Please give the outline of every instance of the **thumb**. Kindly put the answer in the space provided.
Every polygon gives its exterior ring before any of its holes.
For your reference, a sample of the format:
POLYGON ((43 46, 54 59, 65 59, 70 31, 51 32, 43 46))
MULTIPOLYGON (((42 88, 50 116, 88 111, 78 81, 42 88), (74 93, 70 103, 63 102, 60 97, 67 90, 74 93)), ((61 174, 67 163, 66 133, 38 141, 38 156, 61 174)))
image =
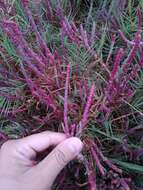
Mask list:
POLYGON ((45 183, 45 185, 52 186, 53 183, 55 179, 62 169, 72 160, 79 154, 82 149, 83 145, 80 139, 76 138, 75 136, 64 141, 57 146, 45 159, 38 164, 36 170, 41 173, 42 172, 43 183, 44 181, 45 183))

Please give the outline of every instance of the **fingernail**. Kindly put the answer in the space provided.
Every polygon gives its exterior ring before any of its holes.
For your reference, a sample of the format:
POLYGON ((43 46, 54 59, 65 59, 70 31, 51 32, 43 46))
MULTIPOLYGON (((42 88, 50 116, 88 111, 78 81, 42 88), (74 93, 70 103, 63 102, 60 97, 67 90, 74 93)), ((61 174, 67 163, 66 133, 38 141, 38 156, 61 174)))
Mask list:
POLYGON ((78 155, 81 151, 83 147, 83 144, 80 139, 76 138, 77 137, 74 137, 70 138, 68 143, 70 144, 68 146, 71 151, 75 156, 78 155))

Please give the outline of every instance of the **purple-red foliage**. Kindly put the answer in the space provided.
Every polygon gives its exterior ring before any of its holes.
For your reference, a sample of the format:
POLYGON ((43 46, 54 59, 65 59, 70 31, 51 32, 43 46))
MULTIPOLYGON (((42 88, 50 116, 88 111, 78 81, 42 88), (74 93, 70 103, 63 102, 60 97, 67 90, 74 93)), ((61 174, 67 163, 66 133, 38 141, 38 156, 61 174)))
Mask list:
POLYGON ((129 100, 134 94, 134 92, 132 88, 129 83, 130 80, 133 80, 137 78, 139 72, 143 65, 142 60, 143 55, 141 50, 141 57, 139 61, 135 65, 134 61, 137 56, 137 53, 140 52, 140 47, 142 46, 141 35, 141 23, 142 25, 141 16, 141 12, 139 8, 137 12, 138 20, 138 26, 136 34, 133 40, 131 41, 130 41, 125 37, 121 31, 119 31, 121 36, 126 43, 132 47, 126 58, 122 61, 125 56, 126 56, 125 51, 125 49, 121 48, 118 52, 115 59, 114 63, 113 68, 110 75, 109 80, 105 89, 105 93, 106 99, 104 105, 101 106, 101 110, 106 114, 106 120, 113 108, 118 106, 122 104, 124 100, 129 100))
MULTIPOLYGON (((138 33, 139 34, 141 35, 142 25, 142 14, 140 9, 138 9, 137 11, 137 15, 138 21, 137 28, 136 37, 138 33)), ((135 38, 132 40, 128 40, 124 34, 120 29, 119 32, 119 33, 122 38, 123 39, 126 44, 127 42, 127 45, 135 45, 136 41, 136 38, 135 38)), ((140 47, 141 45, 142 47, 143 43, 140 38, 140 42, 139 40, 138 44, 140 47)))
MULTIPOLYGON (((109 32, 116 32, 118 28, 119 30, 120 24, 119 19, 120 17, 126 10, 127 5, 128 1, 126 0, 117 0, 113 2, 114 4, 114 9, 112 11, 114 12, 109 12, 107 7, 108 7, 107 5, 102 7, 98 12, 98 18, 100 25, 103 21, 103 23, 108 23, 109 27, 109 29, 108 27, 109 32)), ((107 4, 109 3, 108 1, 107 4)))
POLYGON ((65 16, 63 20, 61 20, 61 35, 63 40, 64 36, 67 36, 70 42, 75 43, 77 46, 77 48, 84 47, 91 55, 96 57, 96 52, 93 46, 95 42, 96 38, 95 31, 95 23, 93 23, 93 25, 92 30, 90 35, 86 33, 88 32, 84 29, 82 23, 78 29, 74 22, 69 22, 65 16))
MULTIPOLYGON (((26 103, 35 101, 37 105, 42 104, 46 107, 46 115, 42 116, 37 116, 36 119, 40 124, 48 123, 50 126, 50 121, 53 120, 57 121, 58 125, 62 125, 64 133, 68 136, 77 136, 83 138, 85 146, 85 152, 87 152, 88 160, 83 154, 83 163, 87 171, 88 181, 91 190, 94 190, 98 189, 96 182, 96 174, 94 166, 95 163, 101 176, 106 180, 110 179, 110 184, 106 184, 99 186, 99 189, 110 190, 118 188, 120 190, 130 190, 129 185, 130 180, 122 178, 122 170, 110 162, 103 154, 100 147, 97 144, 92 138, 84 136, 84 130, 90 120, 91 114, 90 115, 91 108, 93 113, 97 109, 95 105, 96 103, 95 98, 96 88, 94 84, 90 88, 88 84, 88 80, 83 77, 81 71, 77 73, 73 73, 71 64, 64 61, 63 56, 56 50, 52 52, 40 34, 30 9, 28 0, 23 0, 22 3, 24 10, 29 20, 33 32, 35 36, 37 49, 29 45, 22 32, 16 22, 8 20, 3 20, 1 24, 3 30, 10 39, 15 47, 16 53, 20 57, 19 72, 20 78, 23 77, 27 85, 27 96, 30 97, 26 103), (74 101, 77 97, 78 101, 74 101)), ((103 88, 103 92, 104 100, 102 105, 98 106, 98 111, 104 111, 109 116, 111 111, 117 106, 121 105, 123 100, 129 100, 133 95, 132 87, 129 85, 129 81, 135 78, 138 74, 139 69, 142 68, 143 63, 143 54, 142 52, 141 59, 138 64, 133 63, 140 46, 142 46, 141 35, 141 14, 138 10, 138 29, 134 39, 130 43, 125 37, 121 31, 120 34, 125 42, 132 46, 132 48, 125 60, 125 49, 122 48, 118 51, 113 64, 110 75, 107 79, 106 87, 103 88)), ((83 47, 96 58, 96 52, 93 48, 93 43, 95 40, 95 24, 94 22, 91 34, 87 33, 82 24, 78 29, 74 22, 69 22, 65 16, 64 18, 60 5, 58 5, 56 16, 61 15, 60 26, 62 39, 61 43, 64 49, 64 37, 67 36, 70 42, 76 44, 78 48, 83 47)), ((52 21, 55 14, 51 8, 51 1, 46 1, 48 12, 46 17, 52 21)), ((109 62, 111 55, 109 55, 106 63, 109 62)), ((115 43, 115 39, 113 37, 113 44, 115 43)), ((2 134, 1 137, 5 138, 2 134)))
POLYGON ((130 187, 127 185, 130 184, 131 180, 130 178, 124 178, 118 174, 113 172, 114 171, 110 170, 102 181, 100 180, 98 187, 99 190, 113 190, 117 189, 122 190, 130 190, 130 187))
POLYGON ((88 178, 88 182, 91 190, 102 189, 102 188, 107 190, 111 189, 115 189, 117 188, 126 190, 130 190, 130 189, 129 185, 131 180, 122 177, 122 170, 120 169, 115 165, 110 162, 108 158, 105 157, 95 141, 90 138, 84 140, 85 146, 86 151, 89 152, 88 157, 88 159, 83 159, 83 162, 87 171, 88 178), (102 180, 99 184, 99 181, 96 185, 96 178, 94 166, 94 160, 97 168, 98 168, 99 172, 102 177, 102 180), (106 181, 108 181, 107 183, 106 185, 106 181), (110 181, 109 179, 110 177, 110 181), (109 169, 106 169, 107 168, 109 169))
MULTIPOLYGON (((20 56, 21 60, 20 67, 21 70, 33 97, 39 102, 43 103, 48 107, 46 108, 51 110, 50 119, 57 119, 61 121, 63 120, 61 116, 64 115, 64 122, 65 132, 68 133, 68 114, 67 112, 69 108, 69 114, 72 118, 76 115, 80 105, 71 102, 68 106, 67 94, 68 96, 68 85, 69 81, 66 81, 66 72, 64 67, 62 63, 62 58, 56 50, 53 54, 47 46, 45 42, 42 38, 37 28, 31 12, 28 6, 28 3, 24 1, 24 8, 27 15, 31 24, 32 29, 35 34, 37 44, 40 48, 38 52, 30 47, 28 43, 23 36, 22 32, 21 32, 19 27, 14 21, 4 20, 2 23, 2 27, 4 31, 13 43, 16 49, 16 53, 20 56), (64 89, 66 89, 65 94, 65 99, 63 98, 65 106, 64 107, 64 111, 61 109, 61 105, 59 103, 59 98, 63 96, 64 89)), ((92 98, 90 95, 90 99, 87 103, 86 109, 84 114, 82 123, 84 128, 88 115, 89 109, 91 105, 92 98)), ((74 81, 78 88, 82 90, 82 81, 77 77, 74 81)), ((80 120, 75 122, 77 123, 71 126, 73 126, 70 132, 75 133, 74 125, 77 125, 80 120)), ((71 97, 72 92, 71 90, 70 95, 71 97)), ((68 71, 68 75, 71 73, 68 71)), ((67 76, 68 80, 69 80, 69 76, 67 76)), ((45 117, 42 121, 44 122, 45 117)))

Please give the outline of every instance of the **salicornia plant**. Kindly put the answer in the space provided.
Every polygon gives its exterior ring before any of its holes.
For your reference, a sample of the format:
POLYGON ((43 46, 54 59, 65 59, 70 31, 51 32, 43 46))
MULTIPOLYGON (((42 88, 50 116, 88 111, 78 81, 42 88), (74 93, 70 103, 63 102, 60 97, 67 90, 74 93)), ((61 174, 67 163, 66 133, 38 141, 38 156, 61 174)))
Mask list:
MULTIPOLYGON (((143 112, 131 104, 138 91, 138 85, 142 71, 143 64, 142 17, 141 8, 135 8, 137 13, 137 30, 133 39, 129 40, 124 33, 120 17, 130 8, 130 4, 126 1, 120 1, 108 3, 107 1, 102 1, 98 3, 98 7, 94 1, 55 1, 45 0, 32 2, 28 0, 17 0, 7 13, 9 6, 5 3, 0 3, 3 14, 0 24, 0 43, 1 41, 0 54, 2 61, 0 67, 0 102, 1 118, 7 131, 9 127, 9 123, 17 129, 22 129, 23 136, 43 130, 63 131, 69 137, 75 136, 81 138, 84 144, 84 149, 77 159, 68 165, 59 176, 53 188, 62 190, 66 189, 117 190, 131 190, 137 188, 134 179, 134 175, 125 173, 124 168, 132 169, 132 167, 136 167, 138 171, 143 173, 143 169, 137 167, 141 162, 140 155, 143 155, 137 139, 142 139, 138 135, 133 139, 131 130, 138 130, 142 129, 142 120, 143 112), (124 158, 123 160, 137 161, 133 156, 138 149, 138 163, 129 164, 121 160, 118 163, 118 157, 124 158), (138 120, 141 124, 140 128, 136 128, 130 129, 129 124, 138 122, 138 120), (119 5, 118 18, 113 10, 114 6, 116 9, 119 5), (76 5, 77 13, 74 9, 73 5, 76 5), (97 11, 96 17, 92 12, 97 11), (18 125, 22 121, 22 126, 18 125), (68 15, 67 11, 71 11, 68 15)), ((11 137, 2 130, 0 134, 0 138, 4 141, 11 137)))

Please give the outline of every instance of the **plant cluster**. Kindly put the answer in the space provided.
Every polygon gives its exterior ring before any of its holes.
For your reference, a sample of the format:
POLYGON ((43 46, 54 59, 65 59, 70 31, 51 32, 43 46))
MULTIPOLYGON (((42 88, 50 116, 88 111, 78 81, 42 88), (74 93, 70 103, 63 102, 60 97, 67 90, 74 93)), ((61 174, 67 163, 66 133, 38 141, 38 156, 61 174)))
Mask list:
MULTIPOLYGON (((1 44, 0 51, 0 55, 2 59, 0 67, 0 99, 1 121, 2 130, 0 134, 2 142, 8 139, 31 134, 42 130, 63 131, 68 137, 75 136, 81 138, 84 144, 84 150, 78 158, 67 166, 59 177, 54 185, 53 189, 73 189, 110 190, 114 189, 123 190, 142 189, 141 185, 138 186, 134 180, 134 171, 127 174, 126 170, 132 170, 132 167, 137 173, 143 173, 143 169, 141 168, 143 151, 138 141, 141 141, 142 121, 142 105, 134 106, 137 100, 139 101, 138 95, 140 91, 143 62, 142 19, 141 7, 136 8, 137 20, 135 27, 137 24, 135 35, 132 40, 128 40, 123 31, 119 19, 111 14, 111 10, 107 13, 107 8, 109 5, 104 2, 94 21, 92 14, 93 10, 97 8, 93 1, 69 1, 64 4, 64 2, 47 0, 35 3, 28 0, 15 1, 12 7, 3 3, 0 6, 3 11, 3 15, 0 21, 1 30, 0 37, 1 44), (106 39, 105 33, 99 23, 96 19, 108 25, 108 32, 111 33, 110 39, 106 39), (90 7, 87 16, 78 16, 73 7, 73 5, 77 6, 80 13, 84 15, 86 11, 86 6, 90 7), (104 42, 109 47, 108 52, 104 50, 104 42), (13 126, 13 136, 10 136, 10 130, 13 126), (141 125, 135 126, 135 119, 141 125), (71 11, 71 15, 67 14, 66 10, 71 11), (74 18, 70 18, 70 16, 74 13, 74 18), (118 161, 118 157, 125 158, 118 161), (133 162, 128 164, 124 160, 133 162), (80 6, 84 9, 81 12, 80 6), (113 156, 111 160, 110 155, 113 156)), ((121 16, 127 8, 127 1, 117 1, 114 5, 114 0, 110 7, 116 7, 121 3, 117 15, 121 16)))

